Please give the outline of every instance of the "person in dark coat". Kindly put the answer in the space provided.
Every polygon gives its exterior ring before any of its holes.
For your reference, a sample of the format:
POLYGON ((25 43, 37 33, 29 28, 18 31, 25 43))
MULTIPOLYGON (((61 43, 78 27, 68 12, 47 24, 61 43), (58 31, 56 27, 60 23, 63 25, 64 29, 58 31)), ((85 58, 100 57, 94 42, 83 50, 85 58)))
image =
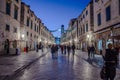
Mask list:
POLYGON ((69 44, 67 47, 68 57, 70 54, 70 49, 71 49, 69 44))
POLYGON ((88 54, 88 58, 90 58, 90 46, 87 47, 88 54))
POLYGON ((60 46, 61 50, 62 55, 63 54, 64 46, 62 45, 60 46))
POLYGON ((108 79, 113 80, 114 80, 114 79, 116 75, 116 62, 117 58, 116 55, 117 55, 115 51, 116 50, 111 48, 113 47, 111 43, 108 44, 108 49, 106 49, 106 52, 104 57, 105 65, 105 72, 106 70, 105 80, 110 80, 108 79))
POLYGON ((26 45, 26 51, 28 54, 28 48, 29 48, 27 44, 26 45))
POLYGON ((95 47, 92 45, 90 49, 90 53, 92 58, 94 58, 95 52, 95 47))
POLYGON ((55 45, 52 45, 51 49, 52 59, 54 59, 54 55, 56 51, 55 49, 55 45))
POLYGON ((72 47, 72 51, 74 52, 72 52, 74 56, 75 52, 75 45, 73 43, 72 47))
POLYGON ((6 51, 5 54, 9 54, 9 52, 10 44, 9 39, 6 39, 4 47, 5 51, 6 51))
POLYGON ((64 46, 64 54, 66 54, 66 48, 67 48, 65 44, 64 46))
POLYGON ((40 51, 37 49, 39 49, 39 45, 37 43, 36 48, 36 52, 40 51))

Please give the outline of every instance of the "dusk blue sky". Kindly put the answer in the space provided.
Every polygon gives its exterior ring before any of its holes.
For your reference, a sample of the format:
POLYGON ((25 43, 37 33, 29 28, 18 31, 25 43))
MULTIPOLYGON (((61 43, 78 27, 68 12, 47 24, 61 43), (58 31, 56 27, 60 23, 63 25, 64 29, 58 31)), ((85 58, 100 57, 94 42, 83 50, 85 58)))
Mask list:
MULTIPOLYGON (((21 0, 24 2, 28 5, 30 5, 31 10, 34 11, 34 12, 38 18, 40 18, 44 24, 49 30, 54 30, 60 28, 62 24, 66 27, 64 28, 67 29, 70 19, 78 17, 80 14, 84 9, 90 1, 91 0, 21 0)), ((53 33, 55 37, 60 36, 61 33, 59 32, 55 32, 53 33)))

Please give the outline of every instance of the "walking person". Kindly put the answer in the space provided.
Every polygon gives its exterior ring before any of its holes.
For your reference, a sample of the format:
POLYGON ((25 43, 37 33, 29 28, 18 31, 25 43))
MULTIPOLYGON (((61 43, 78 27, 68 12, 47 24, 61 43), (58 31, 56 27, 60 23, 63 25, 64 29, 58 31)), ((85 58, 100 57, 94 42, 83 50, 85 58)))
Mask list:
POLYGON ((10 44, 9 39, 6 39, 4 47, 5 50, 5 54, 8 55, 9 53, 9 48, 10 44))
POLYGON ((58 57, 58 49, 59 49, 57 44, 56 46, 55 44, 55 59, 59 58, 58 57))
POLYGON ((90 58, 90 46, 87 47, 88 54, 88 58, 90 58))
POLYGON ((37 43, 36 48, 36 52, 38 52, 39 46, 37 43))
POLYGON ((95 52, 95 47, 92 45, 90 49, 91 58, 94 58, 95 52))
POLYGON ((104 57, 105 65, 105 69, 106 75, 105 76, 105 80, 114 80, 114 79, 116 75, 116 64, 117 56, 116 58, 117 53, 116 53, 114 48, 113 50, 113 46, 110 42, 108 45, 108 49, 106 49, 105 56, 104 57))
POLYGON ((51 49, 52 59, 56 58, 54 57, 55 53, 55 45, 52 45, 51 49))
POLYGON ((67 47, 68 57, 70 54, 70 45, 68 45, 67 47))
POLYGON ((63 45, 60 46, 61 50, 62 55, 63 53, 64 48, 63 45))
POLYGON ((28 54, 28 48, 29 48, 27 44, 26 45, 26 51, 28 54))
POLYGON ((75 53, 75 45, 73 43, 72 48, 72 52, 74 56, 75 53))
POLYGON ((67 48, 65 44, 64 46, 64 53, 66 56, 66 48, 67 48))
POLYGON ((42 44, 41 47, 42 52, 44 52, 44 49, 43 51, 44 47, 42 44))

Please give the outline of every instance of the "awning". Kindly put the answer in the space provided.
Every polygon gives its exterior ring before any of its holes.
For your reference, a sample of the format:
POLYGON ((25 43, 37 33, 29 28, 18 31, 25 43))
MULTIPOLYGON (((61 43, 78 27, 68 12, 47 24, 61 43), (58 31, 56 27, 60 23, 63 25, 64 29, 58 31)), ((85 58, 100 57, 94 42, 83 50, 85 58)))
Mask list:
POLYGON ((111 38, 113 39, 120 40, 120 35, 116 35, 118 36, 112 36, 111 38))

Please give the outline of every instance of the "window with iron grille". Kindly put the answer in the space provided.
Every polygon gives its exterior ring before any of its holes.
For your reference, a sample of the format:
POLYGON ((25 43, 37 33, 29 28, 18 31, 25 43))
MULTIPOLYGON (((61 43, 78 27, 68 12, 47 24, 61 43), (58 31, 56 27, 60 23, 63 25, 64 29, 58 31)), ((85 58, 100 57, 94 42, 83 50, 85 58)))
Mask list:
POLYGON ((101 14, 100 12, 97 16, 98 27, 99 26, 101 25, 101 14))
POLYGON ((6 24, 6 28, 5 29, 6 31, 10 31, 10 25, 6 24))
POLYGON ((18 17, 18 8, 15 4, 14 9, 14 19, 16 19, 17 21, 18 17))
POLYGON ((11 11, 11 3, 7 2, 6 3, 6 14, 10 15, 11 11))
POLYGON ((109 5, 107 8, 106 6, 106 21, 107 21, 111 20, 111 9, 109 5))
POLYGON ((17 28, 14 27, 14 28, 13 32, 16 33, 17 33, 17 28))

